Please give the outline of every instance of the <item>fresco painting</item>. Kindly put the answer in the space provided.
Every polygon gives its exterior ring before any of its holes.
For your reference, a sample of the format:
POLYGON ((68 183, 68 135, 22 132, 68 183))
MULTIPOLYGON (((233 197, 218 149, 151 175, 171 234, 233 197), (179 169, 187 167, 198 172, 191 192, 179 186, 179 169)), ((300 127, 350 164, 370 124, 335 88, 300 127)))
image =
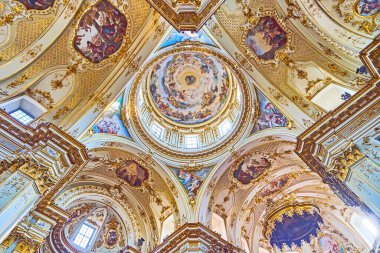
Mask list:
POLYGON ((266 171, 271 167, 271 163, 267 157, 261 154, 252 154, 239 163, 238 167, 233 171, 233 177, 238 180, 238 181, 244 185, 248 185, 259 177, 266 171))
POLYGON ((210 170, 210 168, 203 168, 203 169, 195 171, 191 171, 179 169, 173 169, 174 172, 178 178, 188 194, 189 197, 195 197, 202 183, 208 174, 210 170))
POLYGON ((17 0, 17 2, 19 2, 23 4, 25 6, 27 10, 44 10, 50 8, 48 7, 53 7, 55 0, 17 0))
POLYGON ((134 187, 140 187, 144 181, 148 180, 149 176, 149 175, 148 171, 136 162, 132 160, 126 160, 121 167, 116 168, 116 172, 115 170, 117 176, 125 181, 129 184, 134 187))
POLYGON ((79 23, 79 27, 76 32, 74 40, 74 48, 92 63, 99 63, 113 54, 120 48, 123 42, 123 38, 126 33, 127 25, 126 17, 116 8, 109 2, 104 0, 94 6, 82 16, 79 23))
POLYGON ((356 5, 356 12, 360 15, 366 17, 370 17, 376 15, 380 13, 380 0, 359 0, 356 5))
POLYGON ((269 16, 265 16, 260 18, 257 25, 253 28, 248 30, 247 38, 246 41, 248 46, 256 55, 259 59, 266 60, 274 60, 276 51, 285 47, 287 40, 286 32, 282 29, 274 18, 269 16))
POLYGON ((111 108, 106 111, 102 116, 95 124, 92 128, 94 134, 95 133, 103 133, 117 135, 125 137, 131 139, 131 137, 128 131, 125 127, 121 119, 122 96, 121 96, 112 104, 111 108))
POLYGON ((161 46, 160 48, 162 48, 170 46, 175 44, 178 43, 186 41, 196 41, 205 44, 213 46, 215 46, 215 45, 209 37, 201 30, 197 32, 193 32, 189 31, 179 32, 175 30, 174 30, 161 46))
POLYGON ((345 253, 345 252, 344 248, 331 237, 327 235, 320 237, 319 240, 318 239, 319 245, 323 253, 345 253))
POLYGON ((204 122, 208 120, 220 112, 224 107, 228 99, 230 92, 230 81, 226 70, 221 63, 211 56, 205 54, 195 53, 182 53, 169 56, 158 62, 153 68, 150 78, 150 95, 157 109, 169 119, 182 124, 196 124, 204 122))
POLYGON ((264 129, 276 127, 285 127, 287 122, 287 118, 275 107, 271 101, 264 96, 261 92, 257 91, 258 98, 259 102, 259 107, 260 113, 254 128, 252 132, 256 132, 264 129))
POLYGON ((266 186, 262 189, 261 194, 262 197, 265 197, 273 194, 277 192, 283 188, 289 180, 289 179, 288 175, 284 175, 279 178, 272 181, 266 186))

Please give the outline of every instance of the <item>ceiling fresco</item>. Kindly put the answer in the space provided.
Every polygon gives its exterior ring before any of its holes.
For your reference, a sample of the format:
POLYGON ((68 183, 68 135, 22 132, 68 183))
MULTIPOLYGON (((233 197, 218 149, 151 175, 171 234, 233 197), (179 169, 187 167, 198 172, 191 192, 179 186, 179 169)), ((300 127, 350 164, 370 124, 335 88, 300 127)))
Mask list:
POLYGON ((248 30, 247 39, 246 37, 248 47, 254 52, 259 59, 268 60, 274 59, 276 51, 285 47, 287 40, 286 32, 282 29, 274 18, 269 16, 264 16, 266 17, 261 17, 255 27, 248 30))
MULTIPOLYGON (((36 126, 56 126, 56 130, 47 132, 38 128, 38 134, 52 135, 58 129, 79 142, 88 156, 88 161, 69 174, 67 181, 58 181, 57 192, 47 194, 51 205, 63 215, 48 232, 39 253, 62 252, 100 252, 157 253, 161 245, 177 246, 169 241, 189 224, 200 224, 207 233, 222 239, 235 249, 226 253, 277 253, 281 252, 314 253, 367 253, 373 248, 356 231, 351 221, 353 215, 366 216, 361 208, 348 206, 332 186, 305 163, 296 152, 298 137, 322 119, 328 120, 349 101, 358 100, 363 89, 375 83, 380 70, 380 46, 373 47, 366 60, 360 52, 371 42, 379 40, 380 0, 256 0, 252 1, 184 0, 82 0, 68 1, 34 0, 5 0, 0 2, 0 108, 9 114, 21 109, 33 119, 26 130, 32 132, 36 126), (75 239, 83 223, 96 228, 96 234, 87 249, 78 248, 75 239)), ((372 168, 378 165, 378 130, 352 141, 372 168)), ((342 173, 341 178, 346 178, 348 170, 345 161, 350 159, 348 152, 339 157, 337 152, 331 160, 336 159, 331 173, 342 173)), ((54 150, 66 147, 57 145, 53 151, 36 145, 34 151, 49 162, 56 159, 54 150)), ((332 140, 322 140, 324 147, 312 154, 317 158, 334 145, 332 140)), ((1 155, 19 151, 4 139, 0 146, 8 145, 1 155)), ((366 118, 374 125, 378 114, 374 113, 366 118)), ((75 163, 68 154, 63 160, 75 163)), ((374 186, 376 179, 367 179, 374 186)))
POLYGON ((107 0, 103 0, 95 5, 81 17, 74 39, 74 48, 88 60, 93 63, 99 63, 113 54, 120 48, 123 42, 126 31, 128 25, 126 17, 109 2, 107 0))
POLYGON ((222 111, 228 102, 231 87, 229 74, 221 62, 209 55, 198 53, 187 53, 183 54, 177 54, 161 60, 153 67, 149 82, 149 88, 152 100, 159 111, 171 120, 184 124, 197 124, 202 123, 210 119, 222 111))
POLYGON ((23 0, 19 0, 17 1, 21 3, 29 10, 44 10, 48 8, 53 6, 55 1, 56 0, 39 0, 33 1, 23 0))
POLYGON ((111 107, 106 111, 103 114, 100 118, 94 125, 91 130, 94 134, 100 133, 101 134, 109 134, 116 135, 124 137, 131 139, 130 133, 128 131, 123 122, 122 115, 123 100, 123 96, 120 96, 116 101, 112 103, 111 107))
POLYGON ((183 32, 174 31, 169 35, 161 46, 160 48, 164 48, 173 45, 177 43, 188 41, 194 41, 213 46, 215 46, 214 42, 213 42, 203 30, 199 30, 198 32, 191 32, 187 31, 183 32))
POLYGON ((273 103, 269 100, 259 91, 257 91, 257 94, 259 103, 259 112, 260 112, 253 130, 252 129, 252 133, 269 128, 278 127, 285 127, 287 124, 287 119, 276 107, 273 103))

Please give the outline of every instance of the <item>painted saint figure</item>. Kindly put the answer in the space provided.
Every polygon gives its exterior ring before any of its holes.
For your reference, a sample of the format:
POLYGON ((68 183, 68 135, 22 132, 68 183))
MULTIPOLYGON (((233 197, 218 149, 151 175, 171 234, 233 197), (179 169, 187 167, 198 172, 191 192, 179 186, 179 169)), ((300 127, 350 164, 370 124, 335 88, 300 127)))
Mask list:
POLYGON ((107 0, 103 0, 94 6, 87 12, 82 17, 79 23, 79 27, 74 38, 74 48, 91 62, 94 63, 99 63, 113 54, 119 49, 122 44, 124 35, 126 34, 127 22, 126 17, 109 2, 107 0))
POLYGON ((257 178, 264 173, 264 171, 270 168, 271 164, 271 163, 267 158, 263 156, 258 157, 254 156, 256 157, 249 157, 245 159, 239 164, 237 169, 233 172, 233 176, 240 182, 245 185, 249 184, 253 180, 257 178))
POLYGON ((147 170, 138 164, 134 161, 130 160, 124 162, 123 166, 116 168, 116 175, 134 187, 138 187, 142 186, 142 183, 148 179, 149 175, 147 170))
POLYGON ((280 49, 285 47, 287 40, 286 32, 282 29, 274 18, 269 16, 265 17, 261 17, 257 25, 253 28, 249 30, 246 41, 249 48, 256 54, 258 58, 265 60, 271 60, 275 58, 276 51, 280 49))

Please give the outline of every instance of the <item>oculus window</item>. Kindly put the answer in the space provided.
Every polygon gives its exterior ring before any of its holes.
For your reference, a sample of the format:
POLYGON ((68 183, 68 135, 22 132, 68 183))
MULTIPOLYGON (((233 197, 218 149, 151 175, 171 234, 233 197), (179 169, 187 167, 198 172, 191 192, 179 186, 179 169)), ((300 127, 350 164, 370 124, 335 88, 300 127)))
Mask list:
POLYGON ((95 229, 83 223, 78 233, 75 238, 74 243, 76 245, 81 247, 82 248, 86 248, 88 245, 92 236, 94 233, 95 229))
POLYGON ((20 109, 17 110, 9 114, 18 121, 25 125, 26 125, 33 121, 34 118, 29 115, 22 110, 20 109))

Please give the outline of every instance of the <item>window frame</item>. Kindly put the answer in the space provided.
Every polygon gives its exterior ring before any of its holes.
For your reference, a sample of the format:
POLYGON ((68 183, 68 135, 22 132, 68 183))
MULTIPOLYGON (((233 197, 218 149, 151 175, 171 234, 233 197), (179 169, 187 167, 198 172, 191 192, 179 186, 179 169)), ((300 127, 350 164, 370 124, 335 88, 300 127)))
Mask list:
POLYGON ((228 133, 232 128, 232 123, 228 118, 223 121, 222 121, 218 127, 218 131, 220 136, 222 137, 228 133))
POLYGON ((31 115, 21 108, 19 108, 15 110, 9 113, 9 114, 11 117, 24 125, 28 125, 36 119, 31 115), (23 116, 19 117, 17 116, 17 114, 21 114, 23 116), (23 120, 23 118, 27 118, 29 120, 25 121, 23 120))
POLYGON ((81 248, 82 249, 88 249, 90 245, 91 245, 95 234, 97 229, 89 224, 87 223, 82 223, 82 224, 78 230, 74 238, 73 239, 73 244, 77 247, 81 248), (82 245, 82 242, 84 238, 87 238, 88 240, 84 248, 82 245), (92 229, 92 232, 90 236, 87 236, 86 234, 89 228, 92 229), (82 238, 78 244, 75 241, 77 240, 78 236, 82 236, 82 238), (85 227, 86 225, 87 229, 83 234, 81 231, 84 225, 85 227))
POLYGON ((156 122, 154 121, 150 127, 150 129, 153 135, 159 138, 162 138, 162 136, 164 132, 164 128, 156 122), (158 134, 156 130, 159 130, 159 132, 158 134))
POLYGON ((190 149, 195 149, 199 147, 199 140, 198 135, 185 135, 185 148, 190 149))

